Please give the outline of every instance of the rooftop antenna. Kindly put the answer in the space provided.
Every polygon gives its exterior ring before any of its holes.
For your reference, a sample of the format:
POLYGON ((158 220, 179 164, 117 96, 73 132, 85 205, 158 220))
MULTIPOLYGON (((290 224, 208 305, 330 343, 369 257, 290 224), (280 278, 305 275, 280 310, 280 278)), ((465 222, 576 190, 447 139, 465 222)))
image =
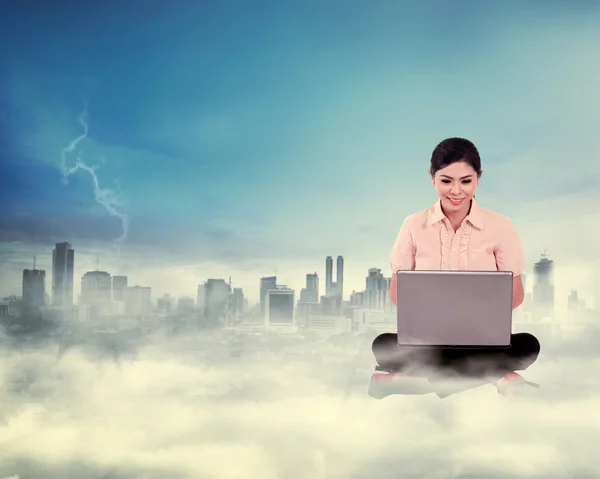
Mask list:
POLYGON ((37 269, 36 268, 36 256, 34 256, 33 259, 33 270, 37 269))

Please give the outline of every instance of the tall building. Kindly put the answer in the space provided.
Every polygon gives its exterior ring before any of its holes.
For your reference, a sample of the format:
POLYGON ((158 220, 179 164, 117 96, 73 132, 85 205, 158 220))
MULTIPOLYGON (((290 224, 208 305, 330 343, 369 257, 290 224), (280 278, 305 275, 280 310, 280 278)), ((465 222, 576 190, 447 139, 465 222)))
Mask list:
POLYGON ((112 280, 111 276, 108 272, 98 271, 91 271, 84 274, 81 280, 81 305, 96 305, 101 304, 105 305, 111 303, 112 299, 112 280))
POLYGON ((205 300, 206 291, 205 290, 205 284, 201 284, 197 286, 196 308, 203 316, 206 301, 205 300))
POLYGON ((204 317, 207 323, 205 324, 215 325, 226 317, 228 313, 230 286, 224 279, 208 279, 205 284, 205 294, 204 317))
POLYGON ((391 282, 391 278, 384 277, 379 268, 370 268, 368 271, 368 275, 365 280, 366 288, 362 296, 360 297, 363 303, 361 306, 368 309, 384 311, 390 311, 393 307, 393 306, 389 298, 389 290, 391 282))
POLYGON ((117 275, 112 277, 112 300, 118 302, 125 302, 125 297, 126 291, 128 284, 128 276, 123 276, 117 275))
MULTIPOLYGON (((112 279, 109 273, 101 271, 92 271, 84 274, 81 279, 81 288, 80 305, 85 306, 84 310, 89 320, 95 320, 112 314, 112 279)), ((124 309, 124 303, 121 308, 124 309)))
POLYGON ((231 311, 232 315, 237 316, 242 315, 245 311, 245 300, 243 290, 242 288, 234 288, 232 293, 231 302, 231 311))
POLYGON ((165 293, 162 298, 158 298, 157 301, 157 310, 161 312, 169 312, 173 310, 175 306, 175 298, 171 297, 169 294, 165 293))
POLYGON ((333 281, 333 261, 331 256, 326 256, 326 260, 325 291, 325 296, 330 295, 331 289, 332 291, 333 281))
POLYGON ((68 306, 73 305, 74 258, 74 251, 69 243, 64 242, 62 243, 57 243, 53 252, 52 290, 52 303, 56 306, 68 306))
POLYGON ((318 299, 319 289, 319 278, 317 273, 316 272, 311 274, 310 273, 306 275, 306 289, 309 290, 316 291, 317 295, 317 299, 318 299))
POLYGON ((295 291, 284 286, 279 286, 275 289, 269 290, 266 300, 266 323, 268 327, 285 325, 290 327, 294 325, 294 301, 295 291))
POLYGON ((310 317, 317 314, 321 314, 321 306, 319 303, 319 278, 316 272, 312 274, 306 274, 306 287, 301 289, 296 311, 296 319, 298 327, 307 327, 309 323, 310 317))
POLYGON ((22 286, 22 298, 23 306, 25 307, 42 308, 45 304, 45 293, 46 289, 45 284, 45 271, 43 270, 31 269, 33 270, 25 269, 23 271, 22 286))
POLYGON ((552 316, 554 311, 554 262, 548 258, 546 254, 542 254, 540 260, 534 264, 533 303, 538 315, 542 317, 548 316, 552 316))
POLYGON ((264 277, 260 279, 260 312, 264 315, 266 307, 266 297, 268 291, 277 287, 276 280, 276 276, 272 276, 270 277, 264 277))
POLYGON ((319 303, 319 280, 318 275, 315 271, 315 273, 306 275, 306 287, 301 290, 300 295, 300 303, 319 303))
POLYGON ((337 256, 336 267, 336 282, 333 282, 333 260, 331 256, 326 256, 326 279, 325 296, 338 296, 343 299, 343 283, 344 261, 342 256, 337 256))
POLYGON ((150 313, 152 309, 151 291, 151 287, 143 287, 135 285, 137 286, 133 286, 127 287, 125 295, 125 309, 127 314, 135 316, 145 315, 150 313))
POLYGON ((342 256, 338 256, 336 264, 336 279, 337 291, 336 291, 338 296, 343 299, 343 284, 344 264, 344 260, 342 256))

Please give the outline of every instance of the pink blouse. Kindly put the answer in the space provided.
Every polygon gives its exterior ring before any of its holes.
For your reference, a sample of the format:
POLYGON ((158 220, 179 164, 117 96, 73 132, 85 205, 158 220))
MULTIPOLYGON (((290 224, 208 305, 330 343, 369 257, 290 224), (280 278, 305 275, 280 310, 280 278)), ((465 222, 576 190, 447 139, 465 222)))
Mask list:
POLYGON ((510 219, 492 211, 483 208, 473 199, 470 212, 455 233, 449 221, 443 213, 439 201, 434 205, 420 212, 408 216, 403 222, 392 250, 391 259, 392 273, 401 270, 461 270, 484 271, 512 271, 515 278, 522 274, 524 267, 524 255, 518 235, 510 219))

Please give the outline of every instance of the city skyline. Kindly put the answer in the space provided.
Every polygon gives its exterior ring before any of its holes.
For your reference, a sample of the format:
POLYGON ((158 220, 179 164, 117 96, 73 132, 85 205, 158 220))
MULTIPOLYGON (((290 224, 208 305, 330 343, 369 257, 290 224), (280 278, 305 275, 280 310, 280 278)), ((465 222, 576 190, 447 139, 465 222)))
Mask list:
MULTIPOLYGON (((148 290, 148 301, 155 305, 169 298, 180 302, 191 301, 194 306, 202 309, 200 303, 204 304, 204 289, 215 282, 228 283, 224 278, 206 278, 197 285, 196 296, 189 294, 179 294, 171 292, 151 293, 153 286, 128 283, 129 276, 112 274, 108 271, 99 270, 99 259, 96 260, 96 269, 84 272, 79 281, 74 281, 75 277, 66 280, 71 282, 71 292, 55 287, 53 280, 50 295, 46 290, 46 270, 36 267, 37 257, 33 258, 33 269, 23 269, 21 294, 25 304, 32 302, 26 300, 27 295, 32 296, 31 290, 42 289, 47 297, 47 305, 62 306, 63 302, 55 297, 67 294, 75 298, 71 303, 80 305, 93 304, 97 295, 104 296, 109 302, 124 301, 125 289, 137 289, 148 290), (82 285, 76 296, 75 284, 82 285)), ((322 303, 332 296, 340 296, 340 301, 351 304, 361 295, 360 303, 364 301, 362 297, 370 289, 385 291, 386 295, 381 301, 388 302, 387 295, 391 278, 383 273, 381 268, 370 267, 365 278, 365 287, 354 290, 345 297, 338 286, 344 283, 344 258, 339 254, 336 261, 336 282, 332 282, 333 274, 333 257, 328 255, 325 259, 325 287, 321 289, 318 271, 305 274, 305 287, 296 289, 278 280, 276 275, 257 278, 260 284, 258 301, 250 303, 258 305, 261 314, 265 314, 265 305, 267 293, 271 290, 283 288, 290 290, 295 299, 295 306, 301 303, 322 303), (387 284, 375 286, 375 272, 387 284)), ((542 310, 547 310, 551 316, 557 309, 557 296, 555 292, 555 263, 544 251, 533 265, 532 274, 533 282, 527 280, 528 273, 523 272, 523 282, 527 300, 528 296, 542 310)), ((566 311, 572 311, 574 306, 586 308, 599 309, 593 298, 584 298, 577 289, 571 288, 566 297, 566 311)), ((68 241, 54 245, 53 258, 52 279, 56 276, 55 268, 61 270, 65 266, 56 261, 57 250, 66 248, 70 253, 70 262, 73 263, 74 251, 68 241)), ((242 301, 247 305, 249 298, 244 293, 244 285, 233 288, 229 276, 228 295, 241 294, 242 301)), ((375 309, 386 308, 375 297, 365 300, 372 305, 377 305, 375 309)), ((20 296, 17 292, 3 297, 20 296)), ((33 302, 38 303, 45 300, 41 298, 33 302)), ((61 283, 66 279, 61 277, 61 283)))

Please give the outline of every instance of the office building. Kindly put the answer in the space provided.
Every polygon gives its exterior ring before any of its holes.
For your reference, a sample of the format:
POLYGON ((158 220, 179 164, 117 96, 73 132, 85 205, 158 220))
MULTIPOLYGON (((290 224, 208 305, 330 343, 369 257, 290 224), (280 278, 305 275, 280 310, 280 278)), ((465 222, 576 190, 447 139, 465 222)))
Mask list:
POLYGON ((319 280, 318 275, 315 271, 315 273, 306 275, 306 287, 301 290, 299 303, 319 303, 319 280))
POLYGON ((229 315, 229 298, 231 291, 230 285, 223 279, 208 279, 205 284, 205 296, 204 315, 205 325, 210 325, 214 326, 218 323, 227 319, 229 315))
POLYGON ((46 282, 45 271, 36 269, 29 270, 29 269, 23 270, 22 287, 22 300, 24 308, 41 308, 45 306, 46 282))
POLYGON ((62 243, 57 243, 53 251, 52 290, 52 304, 55 306, 73 306, 74 258, 74 251, 69 243, 64 242, 62 243))
POLYGON ((389 297, 389 291, 391 283, 391 278, 384 277, 379 268, 369 268, 367 276, 365 280, 366 285, 365 290, 362 294, 358 294, 354 293, 351 299, 351 304, 366 309, 389 312, 394 308, 389 297))
POLYGON ((326 256, 326 275, 325 296, 339 296, 342 300, 343 296, 343 284, 344 264, 344 260, 342 256, 338 256, 336 262, 336 282, 333 282, 333 260, 331 256, 326 256))
POLYGON ((113 314, 112 305, 112 279, 109 273, 101 271, 92 271, 84 274, 81 280, 81 288, 80 305, 85 307, 87 318, 93 320, 113 314))
POLYGON ((265 308, 266 326, 270 328, 282 326, 290 327, 294 327, 294 301, 295 291, 285 286, 279 286, 275 289, 272 289, 268 291, 266 299, 266 310, 265 308))
POLYGON ((204 315, 204 311, 205 305, 206 304, 205 297, 206 293, 205 284, 200 284, 197 288, 196 304, 196 308, 198 312, 202 315, 204 315))
POLYGON ((266 314, 265 313, 266 307, 266 298, 268 291, 277 287, 276 281, 276 276, 269 277, 264 277, 260 279, 260 310, 262 315, 266 314))
POLYGON ((84 274, 81 280, 81 304, 85 305, 110 304, 112 300, 112 280, 111 276, 108 272, 98 271, 91 271, 84 274))
POLYGON ((169 313, 175 309, 176 299, 165 293, 162 298, 157 299, 157 310, 162 313, 169 313))
POLYGON ((128 315, 135 316, 140 316, 149 314, 152 310, 151 287, 143 287, 135 285, 127 287, 125 295, 125 310, 128 315))
POLYGON ((533 300, 535 311, 535 316, 539 318, 548 317, 552 317, 554 312, 554 262, 548 258, 546 254, 542 254, 540 260, 534 264, 534 273, 533 300))
POLYGON ((342 256, 338 256, 336 263, 336 294, 343 300, 343 286, 344 264, 344 260, 342 256))
POLYGON ((231 297, 231 314, 236 318, 242 315, 245 311, 245 304, 246 302, 244 297, 243 288, 234 288, 231 297))
POLYGON ((126 291, 128 284, 128 277, 126 276, 116 275, 112 277, 112 300, 116 302, 125 302, 125 297, 126 291))

